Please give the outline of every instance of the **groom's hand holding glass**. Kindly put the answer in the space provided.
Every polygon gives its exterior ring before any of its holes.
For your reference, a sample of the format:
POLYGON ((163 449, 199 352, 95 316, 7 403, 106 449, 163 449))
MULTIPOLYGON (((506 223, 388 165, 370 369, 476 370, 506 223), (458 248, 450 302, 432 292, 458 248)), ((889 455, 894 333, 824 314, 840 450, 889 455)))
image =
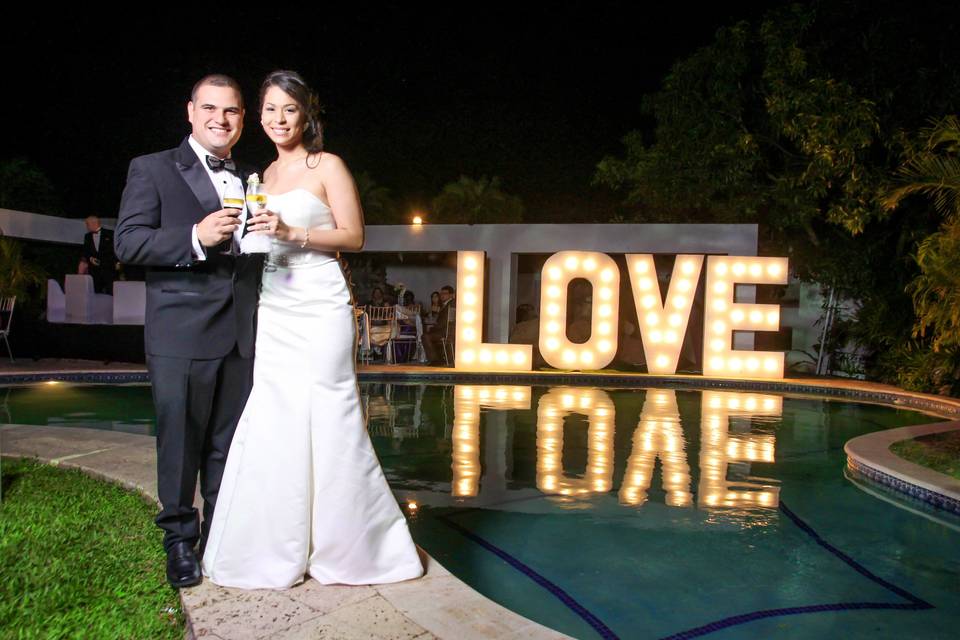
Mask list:
POLYGON ((239 217, 241 212, 238 208, 223 208, 209 214, 197 224, 197 238, 204 247, 213 247, 233 237, 235 231, 241 224, 239 217))

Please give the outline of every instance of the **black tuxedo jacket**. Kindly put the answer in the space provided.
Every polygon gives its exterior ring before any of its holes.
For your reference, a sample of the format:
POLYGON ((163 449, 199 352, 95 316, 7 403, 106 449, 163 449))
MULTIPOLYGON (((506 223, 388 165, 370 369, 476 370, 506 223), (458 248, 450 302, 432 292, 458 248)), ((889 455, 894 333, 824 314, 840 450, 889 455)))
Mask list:
MULTIPOLYGON (((119 212, 115 238, 116 254, 122 263, 146 266, 145 350, 147 354, 195 359, 211 359, 226 356, 236 344, 242 357, 253 357, 256 309, 262 255, 223 256, 216 248, 207 248, 207 260, 195 261, 192 247, 192 227, 210 213, 223 207, 205 168, 186 138, 178 148, 138 157, 131 161, 119 212)), ((241 179, 245 182, 249 171, 241 171, 241 179)))
MULTIPOLYGON (((93 232, 87 232, 84 237, 82 252, 83 257, 88 260, 91 258, 96 258, 100 261, 102 269, 113 271, 117 261, 114 249, 114 236, 113 231, 101 227, 100 232, 99 247, 96 246, 93 240, 93 232)), ((95 267, 91 263, 91 267, 95 267)))

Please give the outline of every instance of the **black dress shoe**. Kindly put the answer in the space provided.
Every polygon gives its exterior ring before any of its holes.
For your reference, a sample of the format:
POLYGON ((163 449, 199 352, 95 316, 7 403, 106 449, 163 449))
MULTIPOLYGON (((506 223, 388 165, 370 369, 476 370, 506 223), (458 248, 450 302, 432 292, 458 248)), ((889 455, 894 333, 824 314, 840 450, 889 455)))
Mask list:
POLYGON ((193 586, 200 583, 202 579, 201 568, 190 542, 181 541, 174 544, 167 552, 167 578, 172 587, 179 588, 193 586))

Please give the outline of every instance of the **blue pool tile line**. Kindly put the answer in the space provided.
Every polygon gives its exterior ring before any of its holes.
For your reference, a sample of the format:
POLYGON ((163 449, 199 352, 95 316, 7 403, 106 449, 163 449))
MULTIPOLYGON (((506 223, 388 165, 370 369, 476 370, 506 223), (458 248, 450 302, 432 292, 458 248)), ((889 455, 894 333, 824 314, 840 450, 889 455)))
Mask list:
POLYGON ((32 384, 33 383, 53 381, 94 384, 120 384, 149 383, 150 379, 148 373, 144 371, 133 371, 129 372, 56 372, 9 374, 0 374, 0 385, 32 384))
POLYGON ((545 589, 593 628, 602 638, 610 640, 618 640, 618 636, 595 615, 588 610, 560 587, 512 555, 457 523, 444 516, 437 516, 437 519, 500 558, 545 589))
POLYGON ((899 596, 909 601, 921 609, 933 608, 933 606, 920 598, 874 574, 843 552, 825 540, 807 523, 797 515, 781 500, 779 507, 781 512, 794 522, 794 524, 812 538, 815 542, 866 578, 872 581, 899 596))
MULTIPOLYGON (((822 536, 781 501, 778 509, 818 545, 862 576, 908 602, 898 603, 870 602, 840 602, 762 610, 732 616, 664 637, 660 640, 686 640, 703 636, 715 632, 767 618, 830 612, 865 610, 902 610, 915 611, 933 609, 933 605, 906 590, 878 576, 826 540, 822 536)), ((604 638, 618 638, 611 629, 558 586, 512 555, 445 516, 436 516, 439 520, 497 556, 547 590, 591 626, 604 638)), ((459 515, 478 509, 469 508, 454 515, 459 515)))
POLYGON ((899 494, 908 498, 919 501, 926 505, 935 509, 944 511, 960 516, 960 500, 912 483, 886 473, 848 456, 847 461, 848 469, 866 479, 890 489, 899 494))
POLYGON ((815 613, 860 610, 923 610, 932 609, 933 605, 878 576, 821 537, 812 527, 791 510, 781 501, 778 509, 786 516, 802 531, 810 537, 820 546, 839 559, 862 576, 909 602, 903 603, 858 602, 833 603, 763 610, 733 616, 662 638, 661 640, 686 640, 703 636, 714 632, 766 618, 815 613))
POLYGON ((913 610, 921 608, 914 604, 900 603, 886 603, 855 602, 849 603, 814 605, 766 610, 753 612, 730 617, 696 628, 661 638, 660 640, 688 640, 736 626, 767 618, 806 614, 855 610, 913 610))

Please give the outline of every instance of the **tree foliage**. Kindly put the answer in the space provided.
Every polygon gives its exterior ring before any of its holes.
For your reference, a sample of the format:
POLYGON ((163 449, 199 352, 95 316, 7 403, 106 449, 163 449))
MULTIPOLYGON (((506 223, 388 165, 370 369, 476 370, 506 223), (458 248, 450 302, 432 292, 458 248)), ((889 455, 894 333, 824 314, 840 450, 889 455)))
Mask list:
POLYGON ((912 196, 923 196, 932 201, 935 209, 945 219, 940 229, 920 242, 915 256, 920 272, 907 288, 913 297, 916 314, 915 335, 931 337, 933 350, 960 348, 960 120, 953 115, 934 120, 919 135, 919 144, 908 144, 894 183, 883 198, 884 205, 892 210, 912 196))
POLYGON ((506 193, 502 190, 499 178, 482 176, 477 179, 461 175, 458 180, 447 184, 431 202, 431 221, 452 224, 511 223, 522 222, 524 207, 520 198, 506 193))
POLYGON ((58 197, 51 182, 41 169, 28 160, 19 158, 0 161, 0 208, 48 214, 58 214, 61 210, 58 197))
POLYGON ((369 224, 402 224, 409 221, 404 220, 389 188, 377 183, 367 171, 356 174, 355 181, 359 197, 364 213, 365 222, 369 224))
POLYGON ((948 209, 956 209, 960 155, 945 152, 956 148, 960 134, 946 126, 914 143, 912 133, 932 116, 955 113, 960 105, 960 46, 951 3, 934 3, 922 10, 894 1, 818 1, 773 9, 756 22, 741 21, 719 30, 710 44, 675 63, 659 91, 644 98, 643 108, 656 125, 650 130, 634 130, 623 137, 624 153, 600 160, 594 182, 617 189, 624 197, 623 220, 643 221, 759 223, 763 251, 789 256, 797 275, 859 301, 859 313, 847 330, 873 354, 868 365, 873 375, 927 389, 943 389, 951 367, 947 352, 960 353, 946 337, 959 327, 957 287, 957 231, 948 226, 938 230, 948 209), (936 207, 909 195, 932 194, 936 207), (909 364, 895 363, 891 354, 900 354, 909 364), (934 344, 944 352, 934 358, 934 344))
POLYGON ((46 275, 42 269, 23 258, 21 243, 17 240, 5 237, 0 237, 0 297, 16 296, 22 301, 28 298, 31 288, 40 286, 44 282, 46 275))
POLYGON ((601 160, 595 180, 628 191, 628 201, 654 213, 654 219, 676 219, 679 214, 696 221, 761 222, 783 231, 801 230, 816 245, 820 234, 814 227, 823 222, 837 224, 856 234, 863 231, 866 223, 883 215, 873 196, 884 175, 869 160, 880 142, 875 105, 848 83, 826 75, 802 43, 816 16, 810 7, 793 6, 770 14, 757 26, 744 21, 719 30, 714 42, 675 64, 659 92, 647 98, 644 104, 657 123, 652 142, 646 144, 642 133, 635 131, 625 137, 626 156, 601 160))

